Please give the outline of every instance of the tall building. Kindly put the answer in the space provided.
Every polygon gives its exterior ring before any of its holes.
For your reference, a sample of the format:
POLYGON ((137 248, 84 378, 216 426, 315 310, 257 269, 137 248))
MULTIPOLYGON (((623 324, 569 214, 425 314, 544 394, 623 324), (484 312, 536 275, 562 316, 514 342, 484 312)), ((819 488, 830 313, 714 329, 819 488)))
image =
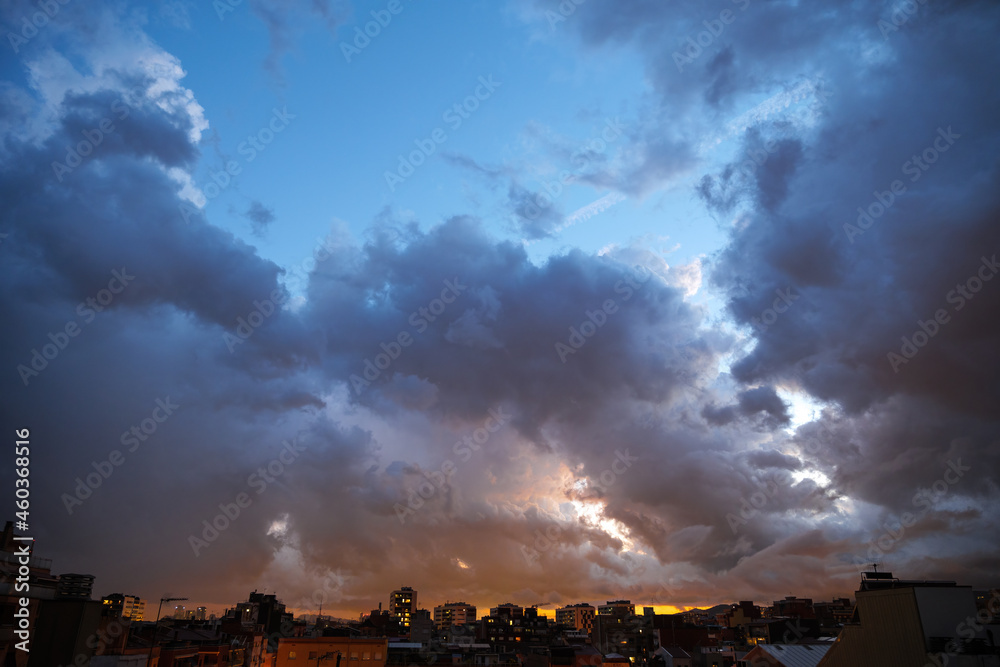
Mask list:
POLYGON ((135 622, 140 622, 144 620, 145 604, 145 600, 137 596, 132 596, 126 595, 124 601, 123 615, 128 617, 135 622))
POLYGON ((490 616, 497 618, 506 617, 512 619, 520 619, 524 617, 524 608, 518 605, 511 603, 502 603, 490 609, 490 616))
POLYGON ((619 618, 623 618, 635 615, 635 605, 628 600, 612 600, 598 607, 598 615, 603 616, 611 616, 619 618))
POLYGON ((277 637, 288 636, 293 622, 293 614, 287 611, 285 605, 276 599, 276 595, 259 593, 255 589, 248 597, 247 601, 238 603, 233 611, 233 617, 243 625, 248 626, 262 625, 265 634, 268 638, 269 651, 273 651, 277 644, 277 637))
POLYGON ((404 632, 408 634, 412 618, 417 608, 417 592, 410 587, 404 586, 390 594, 388 611, 391 617, 396 618, 404 632))
POLYGON ((589 633, 593 630, 593 620, 597 610, 592 605, 585 603, 580 603, 560 608, 556 610, 556 622, 565 626, 589 633))
POLYGON ((477 610, 475 606, 462 602, 448 603, 437 606, 433 610, 435 626, 439 629, 445 629, 454 625, 465 625, 475 623, 477 615, 477 610))
POLYGON ((106 615, 112 618, 123 618, 138 622, 143 620, 145 605, 145 601, 136 596, 126 595, 115 593, 106 596, 102 598, 103 609, 106 615))

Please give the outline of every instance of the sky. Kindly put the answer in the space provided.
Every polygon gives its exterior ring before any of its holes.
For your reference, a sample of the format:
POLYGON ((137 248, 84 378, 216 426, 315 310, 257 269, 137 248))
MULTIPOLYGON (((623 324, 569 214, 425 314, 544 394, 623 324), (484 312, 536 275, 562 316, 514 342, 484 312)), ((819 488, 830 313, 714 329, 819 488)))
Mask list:
MULTIPOLYGON (((998 60, 995 44, 1000 8, 993 2, 565 1, 274 0, 43 2, 4 2, 0 120, 0 303, 3 309, 0 421, 11 442, 30 431, 30 515, 26 531, 54 571, 95 574, 95 593, 185 597, 219 611, 257 590, 276 593, 292 609, 356 617, 405 584, 417 588, 421 607, 460 600, 487 608, 501 602, 554 606, 617 599, 680 609, 739 600, 849 596, 872 561, 902 577, 995 587, 1000 539, 1000 332, 998 60)), ((0 464, 13 506, 18 463, 12 451, 0 464)))

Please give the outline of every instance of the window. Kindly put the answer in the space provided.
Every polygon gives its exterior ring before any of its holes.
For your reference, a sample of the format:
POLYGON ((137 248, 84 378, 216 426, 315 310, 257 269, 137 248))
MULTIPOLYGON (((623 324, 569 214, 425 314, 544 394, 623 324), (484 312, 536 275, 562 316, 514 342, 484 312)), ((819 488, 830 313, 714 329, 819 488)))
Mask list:
POLYGON ((377 661, 382 659, 382 655, 381 652, 375 652, 374 655, 374 660, 376 660, 377 661))
POLYGON ((319 654, 315 651, 310 651, 308 655, 308 659, 312 660, 317 658, 319 654))
POLYGON ((288 660, 293 660, 297 658, 296 652, 294 651, 289 651, 288 656, 288 660))
POLYGON ((370 652, 363 652, 362 657, 363 660, 370 660, 371 655, 370 652))

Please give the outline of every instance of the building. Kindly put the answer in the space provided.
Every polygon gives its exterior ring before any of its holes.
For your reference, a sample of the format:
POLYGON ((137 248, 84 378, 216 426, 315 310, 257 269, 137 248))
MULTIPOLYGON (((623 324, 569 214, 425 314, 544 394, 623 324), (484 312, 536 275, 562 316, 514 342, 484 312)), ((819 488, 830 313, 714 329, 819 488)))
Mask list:
POLYGON ((275 667, 368 667, 385 667, 388 653, 388 640, 384 638, 366 638, 330 637, 308 638, 281 638, 278 642, 275 667))
MULTIPOLYGON (((977 619, 976 602, 971 588, 944 581, 908 581, 896 579, 889 572, 865 572, 856 595, 856 603, 852 617, 820 663, 819 667, 905 667, 935 664, 953 667, 1000 665, 1000 654, 988 635, 984 618, 977 619)), ((990 609, 989 620, 995 623, 1000 609, 1000 597, 994 607, 990 609)))
POLYGON ((772 617, 800 618, 807 619, 816 618, 812 599, 804 599, 793 596, 787 596, 782 600, 774 601, 771 610, 772 617))
POLYGON ((409 641, 424 644, 429 644, 433 636, 435 628, 434 620, 430 611, 425 609, 416 609, 411 618, 411 622, 408 635, 409 641))
POLYGON ((735 628, 745 626, 754 621, 761 619, 762 615, 762 610, 751 601, 741 601, 737 604, 733 604, 727 612, 720 617, 720 624, 726 627, 735 628))
POLYGON ((824 630, 828 630, 835 629, 849 621, 853 612, 853 605, 850 599, 846 598, 837 598, 829 602, 820 602, 814 603, 813 608, 817 619, 824 630))
POLYGON ((570 628, 589 633, 593 631, 593 622, 596 611, 595 607, 585 602, 560 608, 556 610, 556 622, 570 628))
POLYGON ((265 636, 269 637, 269 650, 275 650, 277 637, 291 636, 293 625, 293 614, 286 611, 285 605, 276 599, 276 595, 259 593, 255 589, 249 596, 247 601, 238 603, 231 613, 232 617, 243 626, 250 627, 261 625, 265 636))
POLYGON ((519 619, 524 617, 524 608, 512 603, 502 603, 490 609, 490 616, 497 618, 506 617, 512 619, 519 619))
POLYGON ((7 521, 0 537, 0 605, 5 611, 0 620, 0 664, 23 664, 27 654, 17 649, 15 644, 25 639, 19 633, 26 633, 30 640, 30 664, 49 665, 72 664, 79 659, 90 659, 95 653, 95 643, 92 639, 101 624, 102 603, 90 600, 93 581, 92 575, 65 575, 61 578, 51 574, 51 560, 34 555, 34 541, 21 539, 14 535, 14 523, 7 521), (15 610, 22 607, 28 610, 28 628, 23 627, 14 616, 15 610), (17 590, 17 578, 23 576, 22 568, 26 568, 29 588, 27 592, 17 590))
POLYGON ((598 607, 598 615, 603 616, 611 616, 619 618, 623 618, 635 615, 635 605, 628 600, 614 600, 609 601, 605 604, 598 607))
POLYGON ((661 646, 654 651, 650 664, 659 667, 692 667, 692 656, 682 648, 675 646, 666 647, 661 646))
POLYGON ((656 616, 621 615, 623 606, 619 605, 612 613, 598 614, 593 618, 592 644, 605 655, 605 665, 609 662, 607 655, 614 653, 623 655, 631 662, 637 665, 647 663, 657 647, 659 634, 656 630, 656 616))
POLYGON ((410 587, 403 587, 394 591, 390 594, 388 611, 390 616, 398 620, 403 634, 408 634, 412 618, 417 608, 417 592, 410 587))
POLYGON ((602 667, 604 663, 603 655, 592 646, 588 645, 572 645, 568 646, 553 646, 550 650, 549 666, 554 667, 602 667))
POLYGON ((137 596, 124 595, 122 617, 129 618, 134 622, 140 622, 144 620, 145 605, 145 601, 137 596))
POLYGON ((433 611, 433 617, 434 623, 437 629, 442 630, 454 625, 466 625, 474 623, 477 619, 477 610, 474 605, 470 605, 464 602, 449 602, 443 605, 436 606, 433 611))
POLYGON ((482 642, 491 644, 499 649, 523 651, 529 645, 536 647, 548 647, 551 634, 548 619, 539 615, 536 607, 525 608, 515 605, 505 603, 491 609, 491 614, 480 619, 478 624, 477 639, 482 642))
POLYGON ((91 600, 94 579, 93 575, 69 573, 58 575, 57 592, 58 599, 68 599, 91 600))

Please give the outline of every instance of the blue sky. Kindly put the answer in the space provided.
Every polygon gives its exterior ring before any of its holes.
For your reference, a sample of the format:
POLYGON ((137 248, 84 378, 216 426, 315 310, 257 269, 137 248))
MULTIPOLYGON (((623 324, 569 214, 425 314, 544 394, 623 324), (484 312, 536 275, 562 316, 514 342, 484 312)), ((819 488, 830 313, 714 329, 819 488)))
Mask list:
MULTIPOLYGON (((596 148, 599 158, 611 159, 628 147, 620 132, 610 132, 611 142, 601 143, 608 126, 635 131, 648 90, 639 56, 625 46, 587 50, 582 58, 566 21, 557 23, 501 3, 472 3, 448 6, 409 3, 356 54, 357 29, 372 21, 371 11, 387 11, 381 3, 359 5, 333 35, 320 24, 300 26, 290 50, 278 54, 276 71, 261 75, 261 66, 269 56, 266 27, 246 4, 220 14, 207 7, 189 9, 190 29, 155 20, 149 33, 183 62, 208 62, 209 67, 189 69, 185 83, 195 90, 211 126, 194 181, 204 187, 229 159, 245 162, 236 147, 267 124, 274 108, 287 109, 295 121, 205 209, 212 221, 259 248, 262 255, 286 266, 301 261, 337 219, 358 236, 386 209, 428 227, 459 213, 478 214, 495 234, 520 240, 504 201, 507 188, 442 158, 444 154, 469 157, 488 169, 513 169, 521 186, 535 192, 558 183, 561 171, 578 172, 585 162, 551 154, 549 141, 575 153, 596 148), (407 156, 437 128, 448 138, 412 176, 392 188, 384 174, 399 169, 399 155, 407 156), (243 214, 253 200, 261 202, 277 216, 266 234, 257 238, 243 214), (462 119, 452 110, 479 88, 480 76, 497 82, 498 88, 462 119), (474 24, 475 30, 455 29, 474 24)), ((724 238, 717 223, 696 203, 693 172, 684 181, 624 202, 595 219, 571 227, 529 249, 536 262, 569 246, 595 252, 608 245, 643 238, 652 246, 672 249, 671 263, 687 263, 717 248, 724 238)), ((612 191, 584 184, 562 189, 553 206, 567 215, 612 191)))

